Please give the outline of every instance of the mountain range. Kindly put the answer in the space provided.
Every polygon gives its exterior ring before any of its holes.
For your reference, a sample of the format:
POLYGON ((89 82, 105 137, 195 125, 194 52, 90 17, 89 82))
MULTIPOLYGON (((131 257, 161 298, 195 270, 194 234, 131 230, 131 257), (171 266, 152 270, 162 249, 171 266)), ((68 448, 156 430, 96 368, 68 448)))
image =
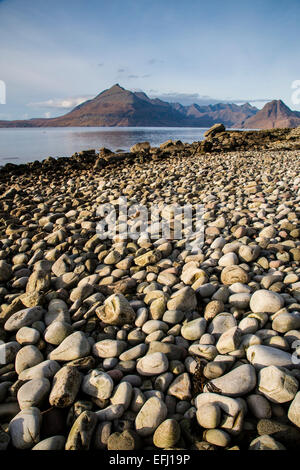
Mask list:
POLYGON ((0 121, 0 127, 75 127, 79 126, 94 127, 112 127, 116 126, 135 127, 210 127, 216 123, 222 122, 226 127, 233 128, 264 129, 278 127, 295 127, 300 126, 300 112, 293 111, 280 100, 275 100, 265 105, 263 109, 259 110, 248 103, 241 105, 229 103, 222 103, 205 106, 196 105, 184 106, 178 103, 168 103, 157 98, 152 100, 143 92, 134 92, 127 90, 117 84, 102 92, 92 99, 84 102, 62 116, 54 118, 37 118, 26 120, 0 121))

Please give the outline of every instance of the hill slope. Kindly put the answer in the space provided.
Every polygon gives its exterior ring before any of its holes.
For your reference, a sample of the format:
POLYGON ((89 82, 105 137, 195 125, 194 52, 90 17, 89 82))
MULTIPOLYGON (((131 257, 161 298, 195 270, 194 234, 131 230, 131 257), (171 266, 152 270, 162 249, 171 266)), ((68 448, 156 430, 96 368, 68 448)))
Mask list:
POLYGON ((261 110, 253 116, 249 118, 243 123, 242 128, 255 129, 261 129, 282 128, 295 127, 300 126, 300 113, 293 111, 280 100, 273 100, 265 105, 262 110, 261 110))

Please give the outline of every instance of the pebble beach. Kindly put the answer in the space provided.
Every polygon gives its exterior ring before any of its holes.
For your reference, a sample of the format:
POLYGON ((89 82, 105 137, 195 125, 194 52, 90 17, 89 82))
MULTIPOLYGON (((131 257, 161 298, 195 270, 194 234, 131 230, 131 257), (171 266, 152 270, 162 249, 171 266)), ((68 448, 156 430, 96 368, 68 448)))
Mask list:
POLYGON ((49 159, 24 165, 6 165, 0 172, 0 450, 7 450, 266 450, 299 449, 300 440, 300 162, 298 149, 272 148, 222 151, 212 143, 207 153, 205 143, 169 142, 157 149, 138 143, 129 154, 113 154, 107 150, 82 152, 69 159, 49 159), (139 203, 150 209, 153 204, 204 205, 204 234, 202 246, 197 252, 187 249, 183 239, 141 237, 135 240, 102 239, 97 235, 98 205, 109 203, 114 205, 119 197, 126 197, 129 206, 139 203))

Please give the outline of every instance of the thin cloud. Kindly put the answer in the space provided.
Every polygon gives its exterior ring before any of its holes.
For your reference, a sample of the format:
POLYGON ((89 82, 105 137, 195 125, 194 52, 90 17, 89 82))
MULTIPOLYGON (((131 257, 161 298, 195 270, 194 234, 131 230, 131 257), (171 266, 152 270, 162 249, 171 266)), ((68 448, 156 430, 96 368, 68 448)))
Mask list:
POLYGON ((160 64, 164 62, 163 60, 153 58, 147 61, 147 62, 149 65, 160 64))
POLYGON ((116 71, 119 73, 124 73, 125 71, 125 69, 124 68, 120 68, 116 71))
POLYGON ((103 67, 104 65, 104 63, 98 63, 98 65, 97 63, 98 67, 103 67))
POLYGON ((27 106, 31 107, 44 108, 66 109, 70 109, 81 104, 82 103, 88 100, 93 98, 93 96, 80 96, 82 97, 77 97, 61 99, 52 99, 45 101, 28 103, 27 106))
POLYGON ((231 98, 223 99, 214 98, 207 95, 201 95, 197 93, 181 93, 175 92, 163 93, 159 93, 153 90, 148 91, 152 98, 158 98, 165 101, 171 102, 175 102, 179 103, 183 105, 189 105, 193 104, 204 105, 223 103, 232 103, 236 104, 253 103, 266 103, 272 100, 268 98, 251 99, 253 98, 243 99, 235 99, 231 98))

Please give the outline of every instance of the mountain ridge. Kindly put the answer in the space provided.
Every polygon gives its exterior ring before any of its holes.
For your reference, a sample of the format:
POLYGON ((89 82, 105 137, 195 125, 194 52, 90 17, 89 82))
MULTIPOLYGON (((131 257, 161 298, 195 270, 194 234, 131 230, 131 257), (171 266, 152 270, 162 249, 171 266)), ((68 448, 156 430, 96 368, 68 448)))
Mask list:
POLYGON ((157 98, 151 99, 143 91, 133 92, 128 90, 117 84, 101 92, 93 98, 78 105, 64 115, 53 118, 34 118, 27 120, 0 121, 0 128, 9 127, 210 127, 215 124, 221 122, 228 128, 251 128, 294 127, 300 126, 300 113, 290 110, 280 99, 267 103, 263 109, 259 110, 248 103, 241 105, 230 103, 221 103, 206 105, 199 105, 195 103, 186 107, 179 103, 170 103, 157 98))

